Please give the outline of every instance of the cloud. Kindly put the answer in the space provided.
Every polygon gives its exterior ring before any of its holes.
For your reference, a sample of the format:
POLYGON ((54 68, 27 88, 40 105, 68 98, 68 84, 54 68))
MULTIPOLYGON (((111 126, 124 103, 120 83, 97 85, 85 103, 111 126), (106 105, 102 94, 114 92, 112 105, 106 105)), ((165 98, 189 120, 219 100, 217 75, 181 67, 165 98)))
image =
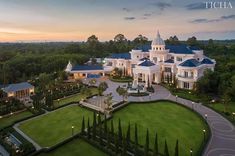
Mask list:
POLYGON ((148 17, 152 15, 153 14, 147 13, 146 13, 142 16, 147 17, 148 17))
POLYGON ((219 17, 221 18, 213 19, 205 19, 207 18, 196 19, 188 22, 193 23, 207 23, 218 22, 228 20, 235 19, 235 14, 232 15, 224 16, 219 17))
POLYGON ((235 15, 229 15, 227 16, 221 16, 221 19, 227 20, 228 19, 235 19, 235 15))
POLYGON ((197 2, 199 3, 195 3, 189 4, 185 6, 187 10, 201 10, 206 8, 206 6, 205 2, 197 2))
POLYGON ((124 17, 125 20, 135 20, 137 18, 135 17, 124 17))
POLYGON ((160 10, 164 11, 163 10, 172 6, 171 5, 170 3, 162 2, 158 2, 156 3, 152 3, 152 5, 157 6, 160 10))
POLYGON ((126 9, 125 7, 121 9, 126 12, 130 12, 131 10, 127 8, 126 9))

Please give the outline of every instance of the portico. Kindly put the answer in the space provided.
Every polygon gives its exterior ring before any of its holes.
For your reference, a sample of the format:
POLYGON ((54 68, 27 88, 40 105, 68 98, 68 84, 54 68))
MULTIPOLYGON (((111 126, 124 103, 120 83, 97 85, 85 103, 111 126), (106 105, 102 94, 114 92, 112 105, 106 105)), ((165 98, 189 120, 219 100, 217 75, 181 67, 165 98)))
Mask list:
POLYGON ((156 65, 149 60, 147 60, 143 62, 138 65, 134 68, 133 67, 134 83, 135 84, 139 85, 138 84, 139 81, 145 82, 145 86, 147 87, 152 85, 152 82, 156 83, 160 83, 160 74, 161 76, 159 66, 156 65))

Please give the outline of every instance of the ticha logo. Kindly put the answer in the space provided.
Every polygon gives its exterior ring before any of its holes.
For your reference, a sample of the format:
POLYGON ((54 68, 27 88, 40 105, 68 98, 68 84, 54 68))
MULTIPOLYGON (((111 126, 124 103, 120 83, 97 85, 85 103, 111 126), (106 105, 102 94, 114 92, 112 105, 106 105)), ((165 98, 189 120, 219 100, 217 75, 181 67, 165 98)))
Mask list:
POLYGON ((233 7, 231 2, 229 1, 215 1, 211 2, 205 2, 205 5, 206 9, 232 9, 233 7))

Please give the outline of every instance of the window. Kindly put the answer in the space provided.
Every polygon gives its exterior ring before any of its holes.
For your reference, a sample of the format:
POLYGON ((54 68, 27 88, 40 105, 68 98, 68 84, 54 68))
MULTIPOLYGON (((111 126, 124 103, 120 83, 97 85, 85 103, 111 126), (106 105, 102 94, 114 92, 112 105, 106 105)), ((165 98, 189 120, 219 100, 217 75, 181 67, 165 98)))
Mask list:
POLYGON ((183 82, 183 86, 185 89, 189 89, 189 83, 187 82, 183 82))
POLYGON ((177 57, 177 61, 182 61, 182 58, 181 57, 177 57))
POLYGON ((137 57, 138 58, 139 58, 138 54, 137 57))
POLYGON ((166 66, 164 71, 167 72, 171 72, 171 68, 167 67, 166 66))
POLYGON ((194 73, 192 71, 191 73, 191 77, 194 77, 194 73))
POLYGON ((156 64, 157 60, 157 57, 153 57, 153 60, 156 64))
POLYGON ((161 46, 159 49, 161 50, 161 46))
POLYGON ((188 72, 184 72, 184 77, 188 77, 188 72))

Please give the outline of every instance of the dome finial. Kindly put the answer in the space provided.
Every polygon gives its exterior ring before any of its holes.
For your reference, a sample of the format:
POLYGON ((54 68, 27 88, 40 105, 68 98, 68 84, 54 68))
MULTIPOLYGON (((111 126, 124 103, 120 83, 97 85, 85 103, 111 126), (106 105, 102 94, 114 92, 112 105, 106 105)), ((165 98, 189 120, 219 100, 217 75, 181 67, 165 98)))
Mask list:
POLYGON ((160 37, 160 34, 158 29, 157 32, 157 37, 160 37))

